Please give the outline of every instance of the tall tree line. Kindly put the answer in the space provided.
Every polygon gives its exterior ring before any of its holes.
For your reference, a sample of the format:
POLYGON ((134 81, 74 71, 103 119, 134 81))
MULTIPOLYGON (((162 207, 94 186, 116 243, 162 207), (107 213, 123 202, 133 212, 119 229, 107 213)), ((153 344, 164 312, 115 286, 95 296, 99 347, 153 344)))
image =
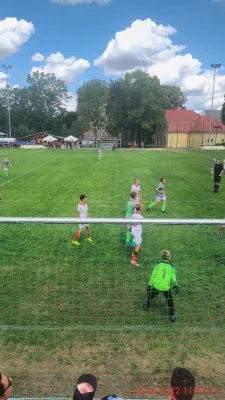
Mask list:
MULTIPOLYGON (((65 107, 65 103, 70 97, 65 82, 56 78, 54 74, 47 74, 36 72, 32 75, 28 74, 26 87, 9 89, 12 124, 12 135, 18 138, 32 133, 45 132, 65 137, 69 134, 80 137, 83 131, 91 129, 96 136, 98 128, 105 127, 107 131, 115 136, 120 135, 124 141, 149 142, 157 127, 163 130, 166 126, 165 115, 165 109, 179 109, 186 103, 186 97, 179 87, 161 85, 159 79, 142 71, 127 73, 120 79, 112 80, 108 83, 101 80, 90 80, 84 83, 77 91, 77 109, 69 113, 65 107)), ((0 89, 0 132, 7 132, 7 89, 0 89)))

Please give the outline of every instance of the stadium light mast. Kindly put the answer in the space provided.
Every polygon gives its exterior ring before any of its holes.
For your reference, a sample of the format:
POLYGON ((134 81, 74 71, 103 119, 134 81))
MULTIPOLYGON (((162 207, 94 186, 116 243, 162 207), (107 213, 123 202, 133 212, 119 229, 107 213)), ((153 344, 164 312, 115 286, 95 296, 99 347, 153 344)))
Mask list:
POLYGON ((209 142, 209 146, 211 142, 212 125, 212 116, 214 100, 215 83, 216 74, 216 70, 220 68, 222 64, 211 64, 211 68, 214 69, 213 80, 213 86, 212 99, 211 108, 210 121, 209 136, 208 140, 209 142))
POLYGON ((9 91, 9 69, 13 68, 12 67, 11 65, 7 65, 7 66, 4 64, 3 63, 2 68, 6 70, 7 80, 7 100, 8 116, 8 129, 9 137, 11 137, 11 112, 10 108, 9 91))

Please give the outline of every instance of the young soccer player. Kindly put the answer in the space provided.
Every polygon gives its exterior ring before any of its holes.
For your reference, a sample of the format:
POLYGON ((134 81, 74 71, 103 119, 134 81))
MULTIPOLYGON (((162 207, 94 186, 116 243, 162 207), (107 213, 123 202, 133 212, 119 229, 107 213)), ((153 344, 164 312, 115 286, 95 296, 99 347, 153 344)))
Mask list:
POLYGON ((212 177, 213 178, 214 173, 214 169, 216 162, 215 158, 213 155, 209 161, 209 164, 212 177))
POLYGON ((136 212, 132 214, 132 219, 137 220, 135 221, 137 222, 132 224, 131 233, 134 238, 135 247, 134 249, 134 253, 132 254, 132 258, 130 263, 133 265, 139 266, 138 261, 137 263, 138 253, 139 252, 142 242, 142 224, 138 224, 138 220, 140 220, 144 218, 141 214, 142 209, 143 211, 143 206, 141 203, 137 203, 135 207, 136 208, 136 212))
MULTIPOLYGON (((87 217, 88 219, 88 213, 87 196, 83 194, 80 197, 80 202, 78 206, 78 217, 85 220, 87 217)), ((75 235, 73 240, 72 243, 73 244, 79 246, 80 244, 78 240, 79 240, 81 233, 85 228, 86 230, 87 235, 87 239, 89 242, 93 242, 93 239, 92 241, 90 231, 89 229, 89 225, 84 223, 85 224, 79 224, 79 229, 75 235)))
POLYGON ((141 201, 141 193, 140 184, 140 180, 137 178, 135 178, 134 183, 131 188, 131 192, 129 193, 135 192, 137 193, 138 201, 141 201))
POLYGON ((6 156, 1 165, 2 169, 3 167, 4 174, 4 178, 7 179, 8 179, 8 171, 10 166, 12 169, 12 166, 7 156, 6 156))
POLYGON ((223 170, 223 166, 220 162, 220 161, 219 157, 216 161, 216 163, 214 169, 214 191, 217 192, 218 192, 221 179, 221 177, 223 170))
POLYGON ((116 142, 113 142, 112 147, 112 151, 116 151, 116 142))
MULTIPOLYGON (((136 205, 138 202, 137 194, 136 192, 132 192, 131 194, 131 198, 128 202, 126 206, 126 217, 127 219, 131 219, 132 218, 132 214, 136 211, 136 205)), ((135 247, 135 243, 132 241, 131 240, 131 228, 132 228, 131 224, 127 224, 126 244, 126 245, 135 247)))
POLYGON ((166 198, 164 190, 166 181, 166 178, 164 177, 163 176, 160 180, 160 182, 156 188, 156 198, 155 202, 151 203, 150 205, 146 207, 146 211, 150 211, 148 210, 153 207, 159 203, 161 201, 163 202, 162 207, 162 212, 165 213, 166 207, 166 198))
POLYGON ((98 151, 97 152, 99 161, 101 161, 103 152, 102 149, 98 149, 98 151))
POLYGON ((168 250, 162 250, 160 254, 160 261, 155 266, 152 273, 147 290, 147 302, 144 308, 145 311, 149 310, 151 306, 152 300, 161 292, 162 292, 167 302, 169 310, 171 322, 175 322, 177 317, 175 316, 174 309, 174 304, 170 286, 172 281, 174 290, 178 295, 179 291, 179 287, 177 282, 176 273, 175 267, 170 263, 171 255, 168 250))

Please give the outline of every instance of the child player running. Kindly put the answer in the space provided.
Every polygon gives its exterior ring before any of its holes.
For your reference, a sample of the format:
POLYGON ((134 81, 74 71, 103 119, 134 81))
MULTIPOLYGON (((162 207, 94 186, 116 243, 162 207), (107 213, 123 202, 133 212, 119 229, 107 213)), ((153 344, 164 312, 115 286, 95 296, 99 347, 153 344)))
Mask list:
MULTIPOLYGON (((87 196, 83 194, 80 197, 80 202, 78 206, 78 217, 85 220, 86 219, 88 218, 88 213, 87 196)), ((78 246, 80 245, 79 240, 81 234, 84 229, 86 229, 87 236, 87 240, 90 242, 93 242, 92 238, 91 240, 91 235, 88 224, 82 223, 83 224, 79 224, 79 229, 76 233, 72 242, 74 245, 78 246)))
POLYGON ((102 149, 98 149, 97 152, 99 161, 103 160, 102 159, 103 152, 102 149))
POLYGON ((214 171, 214 169, 216 162, 215 158, 213 155, 209 161, 209 165, 212 177, 213 180, 214 171))
POLYGON ((1 167, 3 168, 4 172, 4 178, 7 179, 8 179, 8 171, 10 166, 12 169, 12 166, 7 156, 6 156, 2 162, 1 167))
MULTIPOLYGON (((136 192, 132 192, 130 196, 131 198, 128 202, 126 206, 126 217, 127 219, 131 219, 132 218, 132 214, 136 211, 136 205, 139 201, 138 200, 137 194, 136 192)), ((126 245, 135 247, 135 243, 132 241, 131 240, 131 228, 132 228, 131 224, 127 224, 126 243, 126 245)))
POLYGON ((131 193, 134 192, 136 192, 137 193, 138 201, 141 201, 141 193, 140 184, 140 180, 137 178, 135 178, 134 183, 131 188, 131 193))
POLYGON ((159 203, 161 201, 163 202, 162 207, 162 212, 165 213, 166 207, 166 198, 164 190, 166 181, 166 178, 164 177, 163 176, 160 180, 160 182, 156 188, 156 198, 155 202, 151 203, 150 205, 146 207, 146 211, 150 211, 148 210, 153 207, 159 203))
POLYGON ((135 221, 132 225, 131 233, 134 238, 135 247, 134 249, 134 253, 132 254, 132 258, 130 263, 133 265, 139 266, 139 265, 137 261, 138 255, 142 242, 142 224, 138 224, 138 220, 140 220, 144 218, 141 214, 142 209, 143 211, 143 206, 141 203, 137 203, 135 207, 136 208, 136 212, 132 214, 132 219, 136 220, 136 224, 135 221))

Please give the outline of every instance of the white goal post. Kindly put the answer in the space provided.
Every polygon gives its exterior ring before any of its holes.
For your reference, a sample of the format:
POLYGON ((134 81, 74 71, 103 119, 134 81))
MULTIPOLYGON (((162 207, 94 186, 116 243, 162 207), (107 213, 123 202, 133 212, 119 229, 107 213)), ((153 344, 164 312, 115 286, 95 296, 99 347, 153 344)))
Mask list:
POLYGON ((121 139, 103 139, 97 138, 96 141, 96 149, 100 149, 98 148, 105 149, 110 149, 111 151, 114 141, 116 144, 116 148, 121 148, 121 139))
MULTIPOLYGON (((216 226, 225 225, 225 219, 170 219, 158 218, 160 219, 152 218, 146 218, 139 221, 138 220, 138 224, 145 225, 174 225, 199 226, 203 225, 208 226, 216 226)), ((50 224, 75 224, 80 223, 85 220, 78 218, 59 218, 37 217, 0 217, 0 224, 8 223, 13 224, 50 224)), ((129 219, 123 218, 87 218, 84 223, 100 225, 98 224, 119 225, 125 225, 134 223, 134 219, 130 218, 129 219)))

